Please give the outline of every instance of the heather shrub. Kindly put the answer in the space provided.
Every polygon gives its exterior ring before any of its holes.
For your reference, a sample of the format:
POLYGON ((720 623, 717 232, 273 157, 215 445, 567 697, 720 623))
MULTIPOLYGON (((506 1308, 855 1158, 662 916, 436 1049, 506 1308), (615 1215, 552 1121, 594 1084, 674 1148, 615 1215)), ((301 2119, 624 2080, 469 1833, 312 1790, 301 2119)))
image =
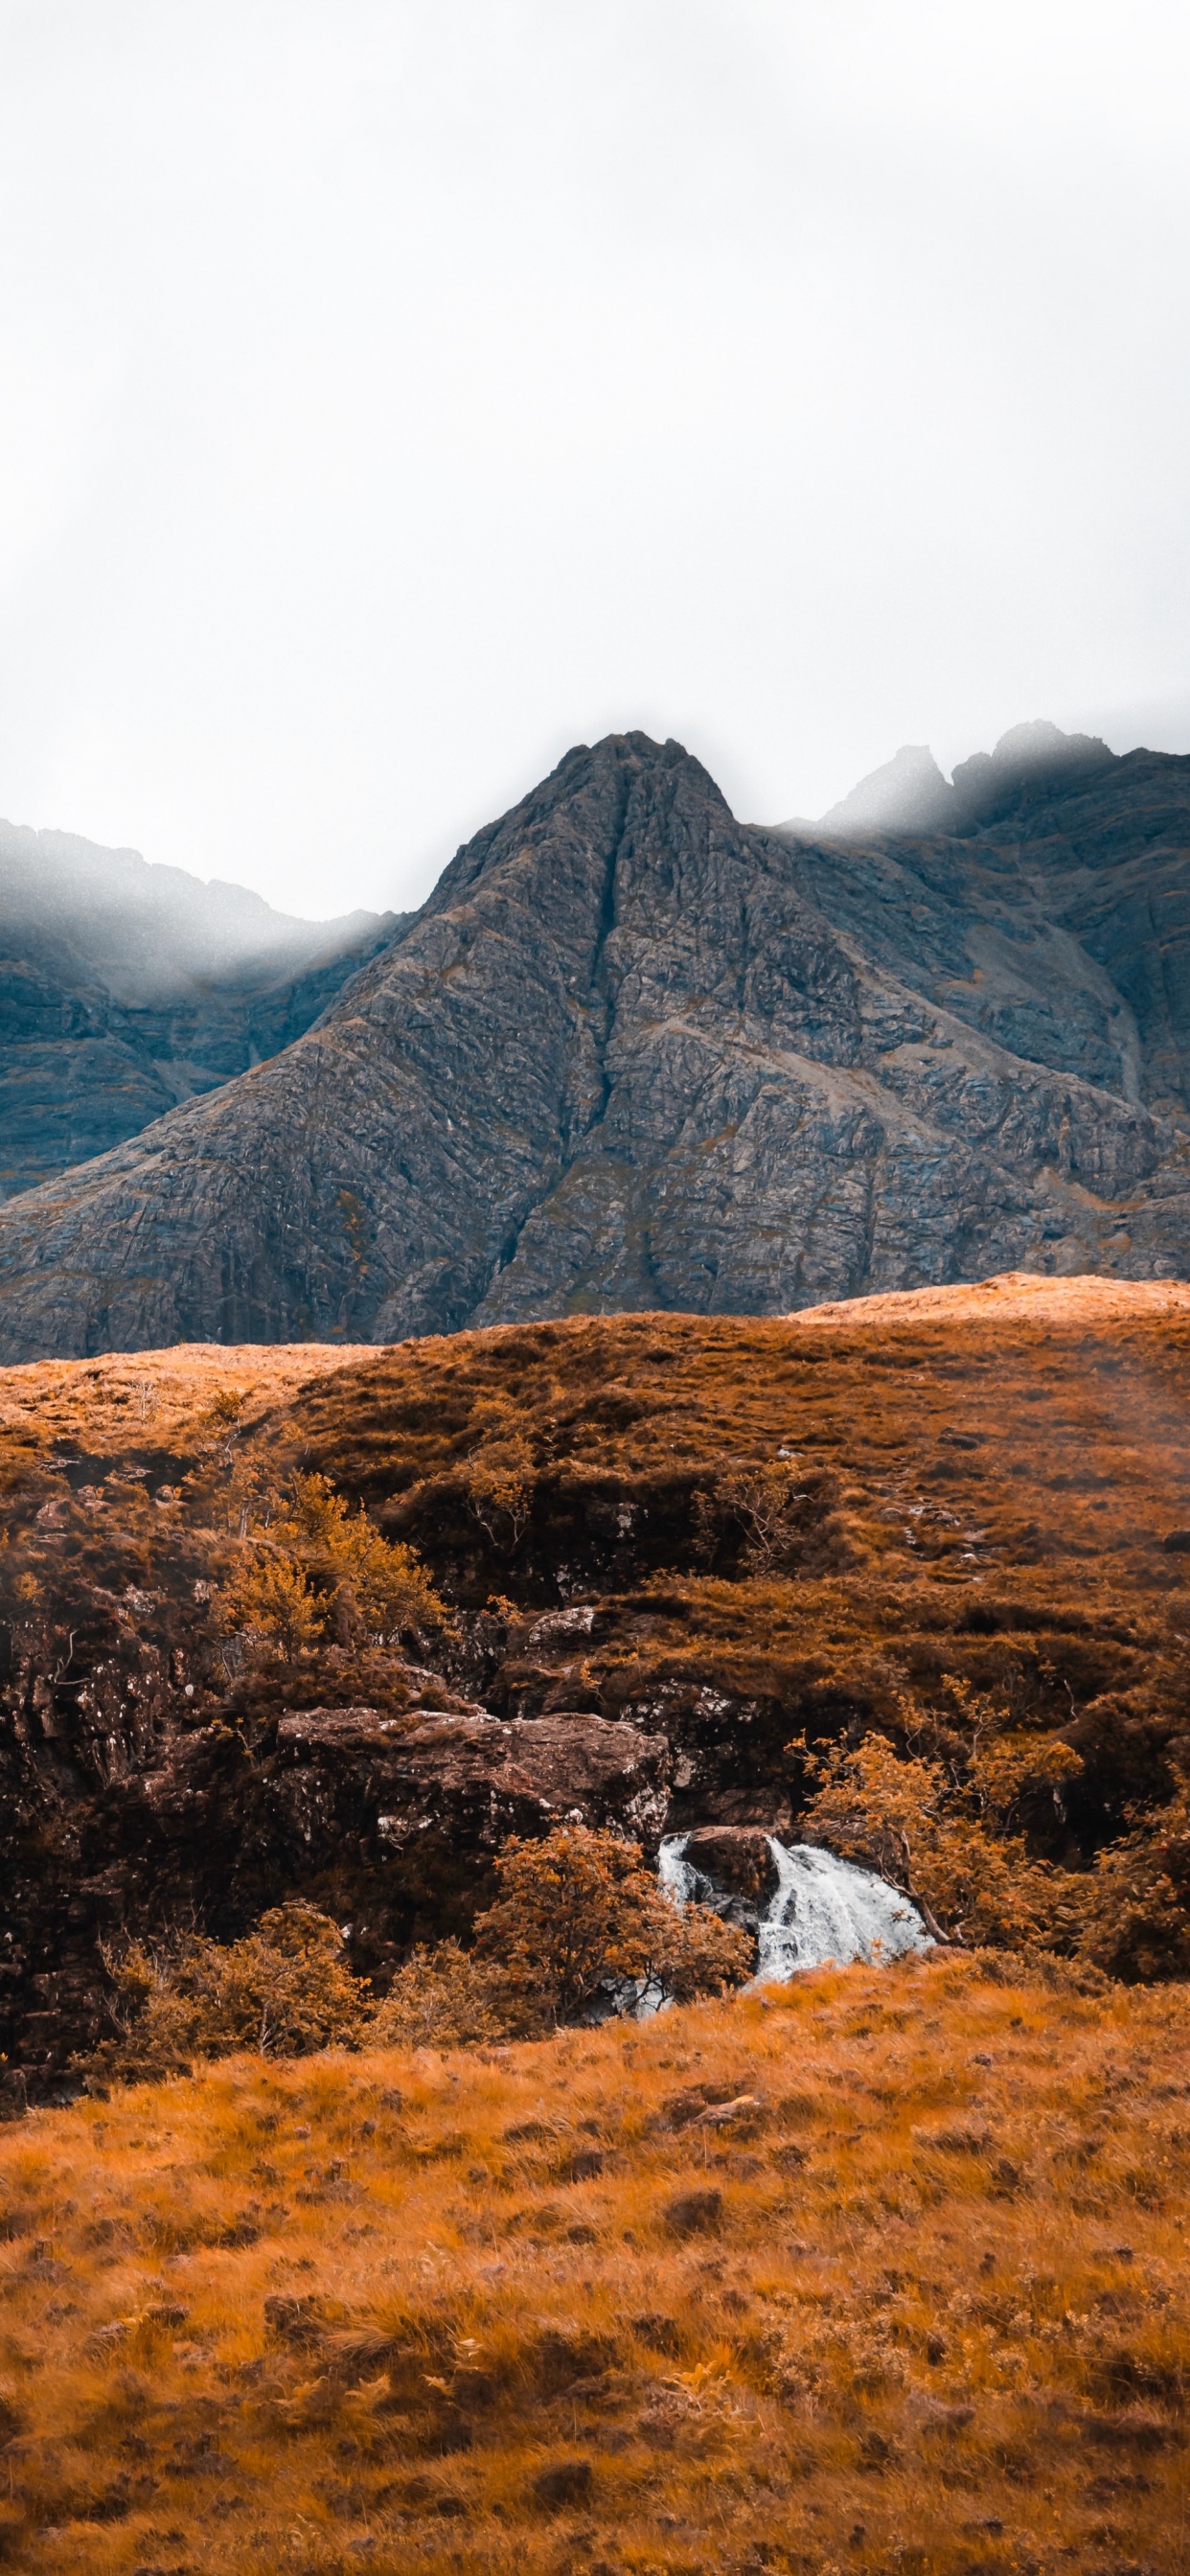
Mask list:
POLYGON ((88 2088, 190 2072, 194 2062, 248 2049, 274 2057, 300 2057, 332 2044, 358 2046, 369 2014, 365 1991, 344 1963, 342 1934, 331 1920, 303 1901, 292 1901, 266 1913, 253 1932, 227 1946, 199 1935, 182 1935, 155 1950, 136 1942, 110 1966, 114 1981, 116 2031, 79 2064, 88 2088))

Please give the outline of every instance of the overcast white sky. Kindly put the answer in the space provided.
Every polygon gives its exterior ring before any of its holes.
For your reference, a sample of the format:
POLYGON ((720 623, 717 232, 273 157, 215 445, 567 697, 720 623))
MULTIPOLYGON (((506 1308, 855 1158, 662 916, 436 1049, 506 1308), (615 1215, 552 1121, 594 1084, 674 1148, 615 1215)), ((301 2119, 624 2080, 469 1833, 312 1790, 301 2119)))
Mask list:
POLYGON ((1029 715, 1190 749, 1190 237, 1190 12, 1175 0, 299 0, 0 0, 0 811, 253 885, 290 910, 417 902, 457 843, 530 786, 573 741, 636 725, 697 750, 746 818, 818 812, 904 741, 930 741, 945 767, 1029 715))

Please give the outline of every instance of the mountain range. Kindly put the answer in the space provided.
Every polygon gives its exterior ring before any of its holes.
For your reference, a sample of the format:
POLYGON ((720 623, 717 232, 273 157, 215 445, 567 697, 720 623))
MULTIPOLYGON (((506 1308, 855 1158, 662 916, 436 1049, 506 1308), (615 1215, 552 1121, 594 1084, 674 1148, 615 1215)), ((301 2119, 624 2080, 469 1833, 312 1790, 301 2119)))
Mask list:
POLYGON ((331 922, 310 922, 276 912, 256 894, 235 885, 203 882, 178 869, 148 864, 136 852, 105 849, 71 835, 0 824, 0 1201, 123 1142, 188 1097, 208 1091, 294 1041, 334 997, 351 974, 398 931, 405 916, 358 911, 331 922))
POLYGON ((101 1153, 12 1196, 0 1211, 0 1358, 12 1361, 195 1341, 386 1341, 553 1314, 666 1308, 713 1314, 776 1314, 824 1300, 1021 1269, 1159 1279, 1185 1271, 1190 1226, 1190 758, 1139 750, 1118 758, 1096 740, 1029 725, 944 780, 925 753, 903 753, 819 823, 763 828, 736 822, 713 779, 680 745, 632 733, 573 749, 544 783, 460 850, 418 915, 352 931, 320 969, 307 953, 286 991, 322 970, 347 978, 288 1044, 101 1153))

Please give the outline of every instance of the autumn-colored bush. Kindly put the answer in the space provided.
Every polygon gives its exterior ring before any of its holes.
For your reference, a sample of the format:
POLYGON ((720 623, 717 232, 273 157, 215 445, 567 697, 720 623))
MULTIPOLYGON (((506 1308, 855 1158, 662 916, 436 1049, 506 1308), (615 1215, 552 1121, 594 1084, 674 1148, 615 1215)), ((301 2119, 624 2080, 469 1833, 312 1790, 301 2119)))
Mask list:
POLYGON ((227 1946, 196 1934, 178 1936, 154 1949, 138 1941, 112 1962, 114 2034, 101 2041, 81 2068, 89 2087, 189 2072, 195 2062, 248 2047, 264 2056, 295 2057, 333 2044, 357 2045, 369 2018, 365 1991, 344 1963, 342 1934, 327 1917, 300 1900, 266 1912, 253 1932, 227 1946))
POLYGON ((353 1513, 325 1476, 314 1474, 295 1477, 289 1511, 277 1522, 276 1541, 298 1550, 332 1594, 334 1625, 341 1642, 351 1645, 368 1636, 394 1636, 406 1631, 441 1630, 449 1626, 448 1615, 414 1548, 384 1539, 360 1505, 353 1513))
POLYGON ((369 2046, 431 2046, 447 2048, 501 2038, 522 2018, 498 1968, 485 1966, 451 1937, 432 1948, 419 1944, 397 1972, 368 2032, 369 2046))
MULTIPOLYGON (((802 1741, 792 1749, 802 1755, 813 1790, 800 1827, 805 1836, 877 1872, 914 1902, 935 1939, 1027 1949, 1031 1945, 1072 1947, 1079 1938, 1085 1895, 1085 1880, 1030 1856, 1024 1835, 1013 1827, 1022 1794, 1040 1785, 1058 1786, 1081 1770, 1080 1757, 1059 1738, 1013 1737, 985 1732, 976 1721, 959 1762, 900 1752, 882 1732, 814 1752, 802 1741)), ((904 1701, 900 1716, 911 1739, 924 1731, 920 1710, 904 1701)), ((969 1693, 951 1683, 962 1717, 975 1719, 969 1693)))
POLYGON ((259 1465, 235 1461, 224 1505, 236 1543, 218 1598, 216 1617, 221 1633, 259 1659, 290 1663, 320 1637, 330 1633, 343 1645, 450 1628, 449 1616, 413 1547, 384 1539, 360 1505, 355 1512, 322 1474, 296 1475, 284 1497, 269 1488, 259 1465))
POLYGON ((324 1631, 324 1612, 303 1566, 272 1545, 267 1548, 244 1545, 218 1598, 218 1625, 223 1636, 262 1660, 290 1663, 324 1631))
POLYGON ((497 1858, 498 1901, 476 1919, 476 1957, 496 1972, 528 2023, 559 2026, 627 1987, 641 1988, 651 2001, 718 1993, 743 1981, 751 1964, 751 1944, 745 1935, 702 1906, 679 1907, 660 1890, 638 1847, 609 1832, 565 1825, 539 1841, 510 1841, 497 1858))

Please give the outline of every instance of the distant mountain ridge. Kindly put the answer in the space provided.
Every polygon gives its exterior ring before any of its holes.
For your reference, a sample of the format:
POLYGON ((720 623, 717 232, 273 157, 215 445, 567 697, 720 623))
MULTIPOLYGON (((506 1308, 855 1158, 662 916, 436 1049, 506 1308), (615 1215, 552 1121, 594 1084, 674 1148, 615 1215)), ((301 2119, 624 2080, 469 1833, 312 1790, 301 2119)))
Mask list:
POLYGON ((1114 755, 1099 737, 1064 734, 1050 722, 1041 720, 1015 726, 999 739, 992 754, 978 753, 957 766, 948 783, 927 746, 902 746, 893 759, 859 781, 849 794, 810 826, 795 822, 780 828, 788 830, 810 829, 847 837, 888 831, 916 835, 943 832, 965 836, 992 820, 1002 804, 1029 783, 1068 787, 1077 775, 1088 775, 1112 762, 1114 755))
POLYGON ((0 1198, 11 1196, 126 1140, 190 1096, 208 1091, 293 1042, 408 916, 362 912, 319 924, 280 914, 249 889, 211 882, 67 835, 0 823, 0 1198))
POLYGON ((1190 758, 1136 751, 1121 759, 1089 740, 1026 727, 956 775, 950 830, 744 826, 684 748, 633 733, 574 749, 541 786, 457 853, 427 903, 286 1051, 160 1120, 149 1132, 0 1209, 0 1351, 7 1360, 204 1340, 388 1340, 552 1313, 663 1308, 768 1315, 830 1299, 1017 1270, 1165 1278, 1190 1267, 1190 758))

